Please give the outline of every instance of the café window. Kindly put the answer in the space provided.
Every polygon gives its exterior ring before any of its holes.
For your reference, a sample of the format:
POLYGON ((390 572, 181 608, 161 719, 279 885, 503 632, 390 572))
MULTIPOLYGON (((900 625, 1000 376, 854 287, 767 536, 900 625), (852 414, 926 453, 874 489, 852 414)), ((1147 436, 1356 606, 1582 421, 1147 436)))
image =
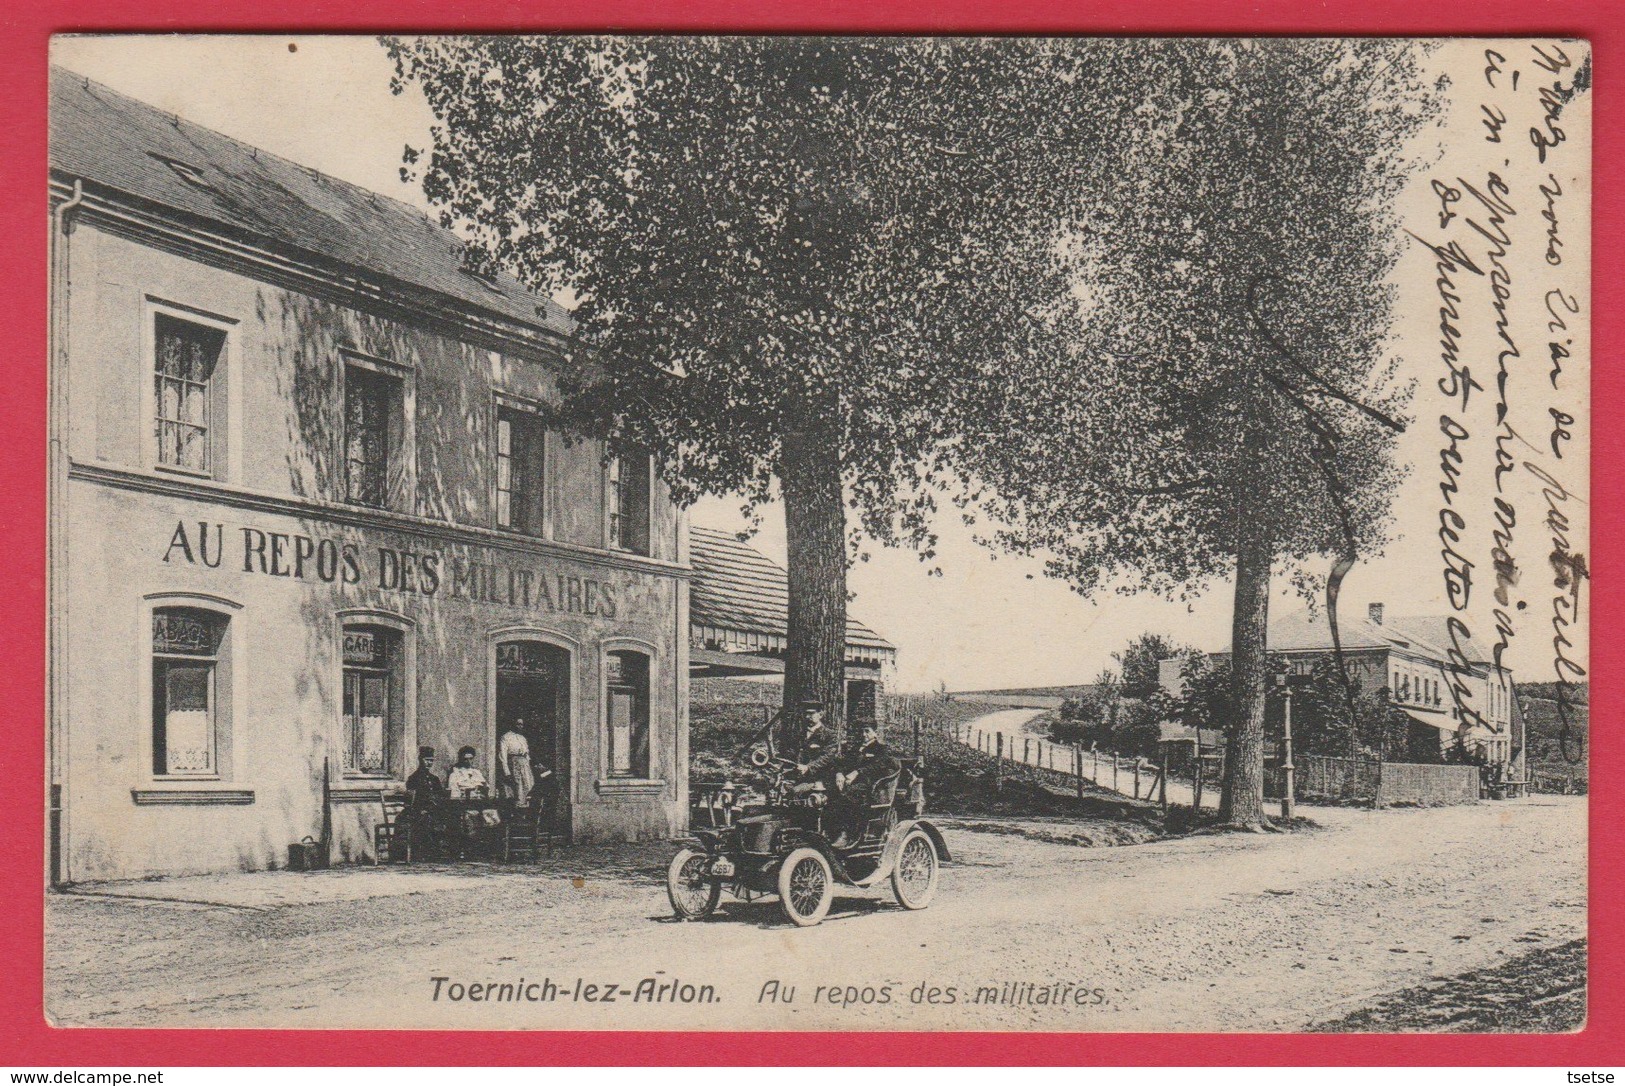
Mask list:
POLYGON ((222 664, 222 650, 229 619, 198 608, 170 607, 155 609, 152 614, 152 725, 153 774, 162 777, 216 777, 223 760, 227 699, 222 664))
POLYGON ((612 457, 606 468, 607 533, 609 547, 645 555, 650 551, 650 465, 648 456, 631 455, 612 457))
POLYGON ((387 627, 371 625, 347 625, 343 627, 342 709, 344 732, 344 772, 350 776, 399 776, 403 765, 404 707, 402 640, 400 632, 387 627))
POLYGON ((344 433, 348 501, 382 508, 388 504, 390 475, 400 438, 401 383, 398 379, 363 366, 348 364, 345 368, 345 406, 344 433))
POLYGON ((153 315, 154 380, 154 433, 157 465, 206 475, 214 472, 216 458, 212 446, 216 439, 216 383, 226 344, 225 330, 177 318, 164 312, 153 315))
POLYGON ((530 412, 501 406, 497 412, 496 457, 496 516, 498 526, 535 536, 543 535, 543 501, 545 477, 545 430, 536 415, 530 412))
POLYGON ((613 651, 606 655, 606 699, 609 776, 614 777, 647 779, 650 775, 649 657, 644 653, 633 651, 613 651))

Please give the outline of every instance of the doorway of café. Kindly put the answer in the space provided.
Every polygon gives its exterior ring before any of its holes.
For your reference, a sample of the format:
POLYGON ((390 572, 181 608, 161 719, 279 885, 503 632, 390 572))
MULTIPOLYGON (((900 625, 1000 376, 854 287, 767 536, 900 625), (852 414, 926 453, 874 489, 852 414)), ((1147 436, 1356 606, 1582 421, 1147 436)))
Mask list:
MULTIPOLYGON (((529 801, 537 806, 540 824, 556 835, 568 836, 570 821, 570 727, 571 653, 565 648, 538 640, 509 640, 496 645, 495 731, 495 757, 502 761, 502 737, 512 731, 525 737, 534 785, 529 801)), ((508 770, 498 763, 493 781, 502 795, 501 784, 508 770)))

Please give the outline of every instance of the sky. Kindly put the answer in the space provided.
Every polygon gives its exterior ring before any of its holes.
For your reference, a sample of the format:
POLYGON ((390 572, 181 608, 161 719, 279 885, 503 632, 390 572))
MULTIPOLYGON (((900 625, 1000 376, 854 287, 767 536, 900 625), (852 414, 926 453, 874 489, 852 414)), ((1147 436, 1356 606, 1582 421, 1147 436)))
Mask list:
MULTIPOLYGON (((896 690, 965 690, 1088 682, 1133 638, 1149 631, 1210 652, 1227 647, 1233 591, 1223 580, 1189 603, 1107 591, 1086 599, 1044 575, 1042 560, 994 554, 979 545, 951 507, 939 521, 938 577, 912 553, 871 546, 850 573, 851 611, 899 647, 896 690)), ((374 191, 426 208, 422 194, 398 176, 404 146, 427 147, 434 116, 415 87, 391 96, 392 65, 371 37, 132 36, 55 38, 52 62, 192 121, 374 191)), ((1343 582, 1343 614, 1363 614, 1371 602, 1384 602, 1390 615, 1443 614, 1447 608, 1438 541, 1440 435, 1435 421, 1449 406, 1436 388, 1439 316, 1433 255, 1416 245, 1396 272, 1399 299, 1393 346, 1403 374, 1419 378, 1415 424, 1400 442, 1401 459, 1412 467, 1394 502, 1396 540, 1383 556, 1361 565, 1343 582)), ((1424 237, 1439 235, 1434 181, 1481 177, 1489 167, 1517 179, 1526 159, 1493 161, 1503 148, 1485 148, 1482 129, 1482 43, 1450 42, 1433 59, 1454 78, 1443 144, 1433 165, 1403 199, 1405 225, 1424 237)), ((1540 488, 1521 472, 1512 477, 1521 518, 1514 549, 1523 574, 1505 605, 1517 628, 1505 658, 1523 681, 1551 679, 1550 584, 1540 578, 1545 555, 1540 488)), ((1532 361, 1547 318, 1538 305, 1554 273, 1568 276, 1566 289, 1585 299, 1588 231, 1577 204, 1589 190, 1589 177, 1565 175, 1564 229, 1569 264, 1559 272, 1536 264, 1541 223, 1535 206, 1513 222, 1514 329, 1532 361)), ((1466 475, 1473 499, 1467 542, 1480 573, 1470 624, 1481 637, 1491 628, 1489 502, 1493 447, 1481 436, 1466 449, 1466 475)), ((1538 458, 1549 421, 1533 368, 1513 371, 1519 457, 1538 458)), ((1577 529, 1587 517, 1586 405, 1566 404, 1581 413, 1564 471, 1577 529)), ((694 522, 729 530, 744 527, 736 499, 703 499, 690 513, 694 522)), ((1483 373, 1493 368, 1494 342, 1479 308, 1470 312, 1464 345, 1483 373)), ((753 544, 782 563, 785 555, 782 514, 771 507, 753 544)), ((1571 143, 1584 137, 1590 102, 1581 99, 1566 118, 1571 143)), ((1274 612, 1305 606, 1279 576, 1274 612)), ((1582 350, 1566 371, 1583 387, 1587 365, 1582 350)), ((1570 324, 1584 345, 1584 306, 1570 324)), ((1475 431, 1489 397, 1473 401, 1475 431)), ((1586 550, 1584 531, 1574 530, 1575 550, 1586 550)), ((1584 660, 1584 629, 1572 633, 1584 660)))

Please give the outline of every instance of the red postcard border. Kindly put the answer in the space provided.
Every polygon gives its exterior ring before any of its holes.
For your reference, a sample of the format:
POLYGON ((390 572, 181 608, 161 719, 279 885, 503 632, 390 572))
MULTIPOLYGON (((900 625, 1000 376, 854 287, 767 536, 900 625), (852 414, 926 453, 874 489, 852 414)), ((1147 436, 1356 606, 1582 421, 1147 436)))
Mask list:
MULTIPOLYGON (((532 10, 511 0, 348 0, 283 0, 271 25, 261 0, 51 0, 10 6, 2 18, 0 198, 9 258, 0 269, 12 378, 0 403, 0 428, 12 449, 0 462, 0 613, 12 614, 8 652, 0 654, 0 703, 9 707, 0 764, 0 885, 13 905, 0 937, 6 984, 0 990, 0 1062, 23 1066, 686 1064, 1532 1065, 1625 1065, 1625 950, 1619 900, 1625 890, 1625 837, 1611 828, 1621 815, 1622 743, 1609 722, 1620 719, 1620 642, 1592 641, 1592 728, 1590 1014, 1584 1031, 1562 1036, 1416 1036, 1132 1035, 985 1033, 589 1033, 52 1029, 43 1017, 43 684, 46 361, 46 71, 49 34, 67 31, 373 32, 381 30, 951 33, 1520 35, 1588 37, 1595 59, 1593 283, 1593 496, 1616 494, 1625 451, 1618 407, 1625 401, 1625 368, 1618 360, 1625 282, 1619 271, 1625 231, 1618 177, 1625 172, 1625 123, 1612 96, 1612 62, 1625 37, 1625 9, 1615 0, 1430 0, 1261 0, 1224 9, 1208 0, 806 0, 743 5, 733 0, 558 0, 532 10)), ((1593 569, 1606 567, 1625 542, 1620 508, 1593 499, 1593 569)), ((1594 584, 1594 610, 1619 615, 1620 588, 1606 575, 1594 584)))

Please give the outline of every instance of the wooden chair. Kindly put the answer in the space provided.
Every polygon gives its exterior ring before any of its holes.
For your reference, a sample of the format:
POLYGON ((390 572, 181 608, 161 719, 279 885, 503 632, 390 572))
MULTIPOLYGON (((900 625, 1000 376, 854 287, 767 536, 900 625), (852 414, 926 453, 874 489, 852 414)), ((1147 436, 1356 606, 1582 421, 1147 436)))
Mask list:
POLYGON ((522 806, 513 806, 504 812, 502 848, 504 862, 512 862, 518 858, 534 863, 543 848, 551 856, 557 836, 553 829, 553 821, 549 807, 533 798, 532 803, 522 806))
POLYGON ((406 797, 404 793, 381 789, 379 795, 381 810, 381 819, 375 827, 374 842, 374 866, 386 862, 411 862, 412 844, 410 822, 402 817, 406 806, 406 797))

